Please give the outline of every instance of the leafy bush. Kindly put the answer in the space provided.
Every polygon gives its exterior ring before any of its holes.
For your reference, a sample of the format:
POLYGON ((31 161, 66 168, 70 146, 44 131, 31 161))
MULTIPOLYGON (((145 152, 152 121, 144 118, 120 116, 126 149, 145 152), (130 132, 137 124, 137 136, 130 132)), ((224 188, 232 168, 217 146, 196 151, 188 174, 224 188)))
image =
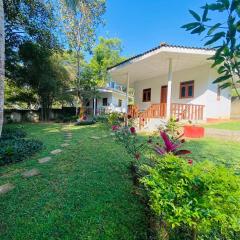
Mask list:
POLYGON ((124 123, 124 117, 122 113, 114 112, 112 114, 111 112, 108 116, 108 124, 111 126, 116 125, 120 125, 123 121, 124 123))
POLYGON ((4 128, 2 136, 0 140, 0 165, 3 165, 17 162, 21 161, 25 159, 42 149, 43 144, 40 141, 32 139, 25 139, 23 138, 27 135, 22 129, 16 128, 4 128))
POLYGON ((116 125, 114 125, 113 124, 112 129, 115 133, 115 135, 118 141, 122 143, 126 149, 128 153, 132 155, 136 160, 139 160, 141 156, 141 153, 145 147, 146 144, 145 144, 137 138, 136 131, 134 127, 120 127, 116 125))
POLYGON ((211 162, 207 161, 193 165, 189 165, 184 159, 171 155, 165 155, 165 157, 157 158, 153 167, 145 165, 143 168, 147 175, 143 176, 140 181, 144 184, 149 200, 151 209, 158 218, 160 225, 160 239, 225 239, 240 239, 233 237, 240 232, 240 178, 235 175, 233 169, 228 169, 224 166, 219 166, 211 162))
POLYGON ((100 115, 99 115, 94 118, 97 122, 106 123, 108 122, 108 115, 104 114, 100 115))
POLYGON ((2 132, 1 139, 13 139, 22 138, 26 137, 26 132, 25 132, 20 128, 6 128, 4 127, 2 132))

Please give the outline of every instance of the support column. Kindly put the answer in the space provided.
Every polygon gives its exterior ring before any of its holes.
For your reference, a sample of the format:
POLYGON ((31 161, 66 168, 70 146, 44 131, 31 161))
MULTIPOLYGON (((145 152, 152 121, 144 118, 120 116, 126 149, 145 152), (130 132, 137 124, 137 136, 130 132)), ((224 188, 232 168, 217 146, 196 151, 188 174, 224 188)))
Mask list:
POLYGON ((95 117, 96 113, 96 98, 94 96, 93 103, 93 114, 95 117))
POLYGON ((129 98, 129 83, 130 77, 128 72, 127 74, 127 84, 126 88, 127 86, 126 93, 126 113, 128 113, 128 106, 129 100, 128 102, 129 98))
POLYGON ((125 126, 128 126, 128 104, 129 100, 128 102, 129 96, 129 82, 130 78, 129 73, 127 73, 127 77, 126 90, 126 107, 125 122, 125 126))
POLYGON ((173 72, 172 69, 172 60, 170 57, 169 62, 168 77, 168 82, 167 97, 167 101, 166 116, 167 119, 170 119, 171 115, 171 101, 172 85, 173 72))

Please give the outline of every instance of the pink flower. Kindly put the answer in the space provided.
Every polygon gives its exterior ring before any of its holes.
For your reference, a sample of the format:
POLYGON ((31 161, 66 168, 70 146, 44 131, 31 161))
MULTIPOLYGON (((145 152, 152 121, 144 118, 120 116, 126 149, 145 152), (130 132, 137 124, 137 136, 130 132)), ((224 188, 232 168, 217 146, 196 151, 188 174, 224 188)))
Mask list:
POLYGON ((136 134, 136 129, 134 127, 130 127, 130 130, 131 134, 136 134))
POLYGON ((191 159, 189 159, 188 162, 188 164, 192 165, 193 164, 193 160, 191 159))
POLYGON ((112 131, 117 131, 119 128, 119 126, 115 125, 112 126, 112 131))
POLYGON ((83 120, 87 120, 87 116, 83 116, 82 120, 83 118, 83 120))

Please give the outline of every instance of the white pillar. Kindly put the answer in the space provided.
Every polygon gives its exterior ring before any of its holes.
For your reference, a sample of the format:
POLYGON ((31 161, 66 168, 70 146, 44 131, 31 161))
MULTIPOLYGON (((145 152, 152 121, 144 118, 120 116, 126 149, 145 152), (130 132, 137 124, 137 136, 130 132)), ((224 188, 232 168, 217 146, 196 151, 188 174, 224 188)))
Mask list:
POLYGON ((127 74, 127 84, 126 88, 127 86, 126 91, 126 113, 128 113, 128 106, 129 92, 129 83, 130 77, 128 72, 127 74))
POLYGON ((95 117, 96 113, 96 98, 94 96, 93 103, 93 114, 95 117))
POLYGON ((168 82, 167 97, 167 102, 166 115, 167 119, 170 119, 171 115, 171 101, 172 85, 173 72, 172 69, 172 60, 170 57, 169 62, 168 77, 168 82))

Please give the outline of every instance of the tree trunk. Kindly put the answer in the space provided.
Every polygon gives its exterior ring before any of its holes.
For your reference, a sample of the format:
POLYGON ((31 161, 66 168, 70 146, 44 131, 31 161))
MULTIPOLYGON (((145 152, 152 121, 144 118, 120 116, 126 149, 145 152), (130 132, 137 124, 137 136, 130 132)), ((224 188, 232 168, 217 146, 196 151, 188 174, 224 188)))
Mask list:
POLYGON ((3 0, 0 0, 0 138, 1 136, 3 122, 3 118, 4 100, 4 87, 5 69, 5 41, 4 22, 4 13, 3 4, 3 0))

